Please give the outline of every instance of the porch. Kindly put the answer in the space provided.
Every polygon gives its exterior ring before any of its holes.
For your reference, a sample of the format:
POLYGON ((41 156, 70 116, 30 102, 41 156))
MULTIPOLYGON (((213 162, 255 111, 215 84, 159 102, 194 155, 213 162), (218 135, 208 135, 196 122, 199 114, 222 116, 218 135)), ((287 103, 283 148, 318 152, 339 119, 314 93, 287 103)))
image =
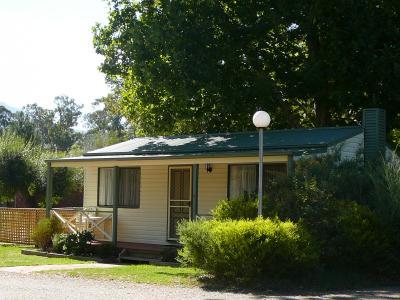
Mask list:
MULTIPOLYGON (((48 186, 46 201, 46 210, 49 216, 52 209, 51 204, 53 168, 66 167, 84 168, 84 192, 83 211, 89 208, 95 209, 93 216, 105 209, 108 213, 110 218, 102 224, 107 224, 109 238, 115 247, 124 243, 156 245, 176 245, 176 223, 182 219, 196 219, 200 217, 209 217, 212 210, 220 200, 227 198, 230 192, 236 192, 237 183, 229 185, 229 181, 236 182, 232 175, 238 176, 245 171, 256 174, 256 164, 259 159, 255 156, 233 157, 165 158, 153 158, 129 156, 111 156, 109 157, 87 157, 53 160, 48 162, 48 186), (125 197, 120 193, 128 193, 129 197, 125 197)), ((265 155, 264 160, 269 166, 265 169, 274 172, 279 168, 288 169, 288 155, 265 155)), ((250 180, 255 185, 255 177, 246 175, 250 180)), ((76 226, 81 227, 78 215, 76 226)), ((88 217, 82 214, 82 219, 86 221, 88 217)))

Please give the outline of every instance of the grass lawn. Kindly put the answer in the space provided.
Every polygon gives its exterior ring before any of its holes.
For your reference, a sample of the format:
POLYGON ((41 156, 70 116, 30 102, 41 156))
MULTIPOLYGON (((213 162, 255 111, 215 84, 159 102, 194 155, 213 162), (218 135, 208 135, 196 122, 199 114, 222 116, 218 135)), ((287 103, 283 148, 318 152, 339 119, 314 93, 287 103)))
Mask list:
POLYGON ((125 265, 123 266, 105 269, 81 269, 57 271, 46 271, 46 273, 53 273, 71 276, 74 277, 81 277, 97 279, 103 279, 120 280, 138 283, 145 283, 167 285, 174 285, 193 286, 201 284, 198 280, 199 276, 203 274, 202 272, 196 269, 192 268, 161 266, 146 265, 142 263, 137 265, 125 265))
POLYGON ((34 248, 31 246, 24 246, 4 245, 0 245, 0 267, 17 266, 45 265, 50 264, 67 264, 88 263, 88 261, 83 261, 66 258, 52 258, 42 257, 30 255, 25 255, 21 254, 21 249, 34 248))

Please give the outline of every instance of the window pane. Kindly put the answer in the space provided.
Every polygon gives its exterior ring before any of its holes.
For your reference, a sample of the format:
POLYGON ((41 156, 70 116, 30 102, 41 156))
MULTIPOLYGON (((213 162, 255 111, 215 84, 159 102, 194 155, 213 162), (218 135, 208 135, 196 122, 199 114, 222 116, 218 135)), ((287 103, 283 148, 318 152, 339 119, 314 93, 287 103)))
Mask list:
POLYGON ((120 184, 119 195, 119 206, 123 207, 127 207, 138 208, 140 204, 140 169, 136 168, 124 168, 120 170, 120 176, 119 180, 120 184))
POLYGON ((242 196, 249 197, 255 197, 257 190, 257 165, 230 165, 229 188, 229 197, 232 199, 242 196))
POLYGON ((102 206, 112 206, 113 202, 112 183, 112 168, 100 168, 99 171, 99 205, 102 206))
POLYGON ((170 175, 171 184, 170 189, 170 199, 173 200, 190 200, 190 170, 188 169, 172 169, 170 175))

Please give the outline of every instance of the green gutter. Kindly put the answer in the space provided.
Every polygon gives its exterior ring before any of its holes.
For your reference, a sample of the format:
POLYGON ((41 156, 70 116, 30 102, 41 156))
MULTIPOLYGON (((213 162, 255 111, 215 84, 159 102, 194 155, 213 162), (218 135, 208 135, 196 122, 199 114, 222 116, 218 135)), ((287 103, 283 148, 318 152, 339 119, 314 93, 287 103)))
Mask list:
MULTIPOLYGON (((94 156, 87 156, 66 158, 56 159, 49 159, 45 162, 63 162, 67 161, 71 162, 106 161, 115 161, 138 160, 163 160, 170 159, 209 158, 239 157, 252 157, 258 155, 258 151, 250 151, 248 152, 243 152, 209 153, 205 153, 189 155, 185 154, 179 155, 163 155, 159 156, 153 155, 152 156, 128 155, 118 156, 114 155, 94 156)), ((292 155, 296 156, 303 155, 323 153, 327 152, 327 147, 318 147, 320 148, 308 149, 300 149, 297 151, 289 151, 269 152, 265 153, 265 156, 292 155)))

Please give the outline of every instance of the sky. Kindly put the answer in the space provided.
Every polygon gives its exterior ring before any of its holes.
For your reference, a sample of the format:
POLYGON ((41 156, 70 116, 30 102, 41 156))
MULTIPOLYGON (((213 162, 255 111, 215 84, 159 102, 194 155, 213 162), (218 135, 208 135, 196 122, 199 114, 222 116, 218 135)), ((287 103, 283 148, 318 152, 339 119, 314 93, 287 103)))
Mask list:
POLYGON ((84 112, 90 111, 92 102, 96 99, 107 94, 110 90, 105 82, 104 75, 97 69, 103 59, 96 54, 92 44, 92 28, 96 22, 106 23, 108 8, 104 0, 0 0, 0 101, 10 107, 20 109, 26 104, 37 103, 44 108, 53 108, 53 98, 58 95, 66 95, 73 98, 79 103, 84 105, 84 112))

